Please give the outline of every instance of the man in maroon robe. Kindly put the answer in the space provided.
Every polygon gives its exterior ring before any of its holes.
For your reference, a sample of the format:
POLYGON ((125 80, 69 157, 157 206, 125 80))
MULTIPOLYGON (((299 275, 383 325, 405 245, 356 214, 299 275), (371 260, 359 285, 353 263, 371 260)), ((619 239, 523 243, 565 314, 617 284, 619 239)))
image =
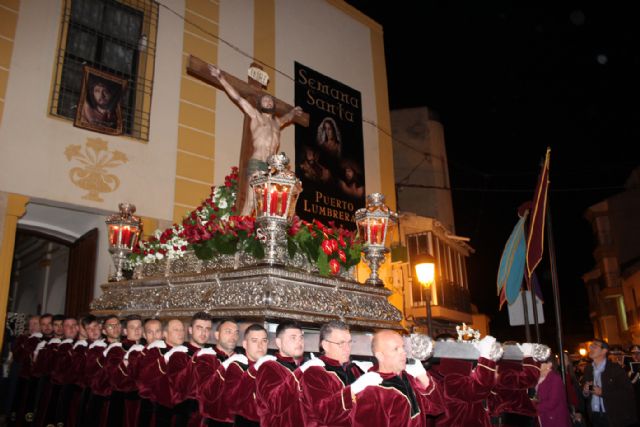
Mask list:
POLYGON ((194 368, 192 380, 198 385, 197 396, 200 414, 205 418, 208 426, 224 427, 233 425, 233 416, 227 403, 224 398, 225 394, 225 386, 224 375, 227 366, 234 361, 239 360, 246 361, 246 357, 238 357, 242 355, 235 355, 235 349, 239 338, 238 325, 234 320, 224 319, 219 322, 214 335, 216 342, 214 349, 207 348, 200 350, 194 368))
POLYGON ((113 343, 107 353, 104 368, 112 391, 110 399, 108 415, 108 424, 120 426, 137 426, 138 414, 140 402, 138 393, 133 382, 127 382, 127 377, 122 378, 124 372, 120 366, 124 361, 125 356, 133 346, 140 350, 143 348, 142 341, 142 320, 140 316, 134 314, 126 317, 124 323, 124 334, 125 338, 118 343, 113 343))
POLYGON ((487 336, 477 343, 459 343, 463 345, 475 347, 480 355, 475 368, 473 366, 473 361, 453 358, 441 358, 438 366, 434 368, 436 377, 441 381, 446 412, 436 420, 436 426, 453 427, 480 426, 489 427, 491 423, 489 413, 486 409, 487 401, 495 385, 497 376, 496 361, 501 355, 500 348, 494 337, 487 336))
POLYGON ((396 332, 391 330, 383 330, 376 332, 372 340, 372 352, 376 358, 378 364, 360 378, 376 373, 381 377, 381 382, 369 384, 356 396, 351 411, 352 425, 359 427, 426 426, 428 416, 434 416, 443 412, 442 397, 436 382, 427 373, 421 362, 412 358, 412 364, 408 365, 406 359, 407 355, 402 337, 396 332))
POLYGON ((228 359, 222 365, 225 370, 224 375, 224 395, 225 403, 234 417, 234 427, 260 427, 260 421, 255 396, 256 388, 255 377, 247 371, 261 358, 266 355, 268 347, 268 335, 266 330, 262 325, 252 324, 245 330, 242 345, 246 354, 246 360, 242 360, 239 354, 237 360, 232 360, 233 356, 228 359))
MULTIPOLYGON (((105 318, 102 325, 102 333, 106 338, 104 343, 108 346, 101 352, 95 355, 95 365, 92 365, 95 371, 90 381, 90 386, 92 394, 89 401, 85 423, 86 427, 101 426, 105 426, 108 419, 109 406, 112 389, 109 379, 109 373, 106 367, 107 358, 111 350, 122 345, 120 342, 121 336, 122 326, 119 318, 113 314, 105 318)), ((92 359, 95 354, 91 354, 92 359)), ((94 363, 88 359, 88 362, 94 363)))
POLYGON ((249 368, 248 373, 255 377, 256 387, 255 397, 261 426, 278 427, 295 427, 304 425, 301 408, 300 397, 299 378, 302 372, 297 368, 301 365, 304 349, 304 335, 300 325, 292 320, 280 324, 276 330, 276 345, 278 349, 276 356, 266 355, 260 358, 254 365, 249 368))
POLYGON ((495 386, 490 395, 488 401, 489 410, 494 424, 507 427, 532 426, 537 415, 536 409, 528 394, 528 389, 536 387, 540 374, 540 363, 533 359, 533 344, 528 343, 518 345, 523 355, 523 360, 513 360, 501 359, 497 364, 497 377, 495 386))
POLYGON ((97 368, 95 361, 96 357, 103 349, 101 345, 106 347, 106 343, 101 339, 101 326, 97 318, 93 315, 87 315, 81 319, 79 327, 79 333, 80 339, 74 344, 73 349, 72 364, 74 372, 74 382, 78 388, 78 392, 74 402, 71 403, 66 425, 73 427, 83 425, 90 396, 91 396, 90 383, 93 373, 97 368), (89 358, 93 361, 93 371, 87 368, 89 358), (100 341, 98 345, 93 344, 100 341), (93 358, 89 355, 93 353, 93 358))
POLYGON ((35 349, 39 341, 43 336, 40 329, 40 316, 33 315, 28 318, 28 330, 17 338, 12 349, 13 357, 12 369, 16 369, 18 377, 9 416, 9 423, 16 423, 21 410, 26 398, 31 368, 31 355, 35 349))
MULTIPOLYGON (((137 383, 142 365, 142 361, 145 359, 147 348, 143 347, 132 346, 125 356, 121 366, 122 371, 129 375, 120 383, 120 387, 124 388, 137 390, 140 398, 140 406, 137 427, 146 427, 150 426, 153 420, 154 407, 152 402, 146 397, 141 394, 137 383)), ((157 341, 162 341, 162 323, 156 319, 146 319, 144 323, 144 336, 148 346, 157 341)))
POLYGON ((214 373, 217 360, 212 354, 216 354, 211 350, 209 356, 195 357, 202 354, 201 350, 206 347, 211 335, 212 327, 212 318, 207 312, 197 312, 192 317, 188 330, 190 337, 189 342, 185 344, 186 352, 176 351, 167 362, 167 377, 171 393, 172 403, 177 424, 198 427, 202 422, 198 404, 198 389, 202 381, 214 373), (197 374, 202 371, 202 378, 197 374))
MULTIPOLYGON (((367 379, 358 383, 358 379, 370 368, 371 362, 350 362, 352 340, 349 326, 341 321, 331 321, 321 327, 319 335, 319 346, 322 356, 305 362, 300 368, 303 372, 300 382, 302 397, 303 414, 306 426, 333 426, 338 427, 351 425, 350 413, 353 406, 352 403, 356 396, 356 391, 360 390, 359 384, 367 381, 367 379)), ((375 374, 381 383, 382 379, 379 374, 375 374)))
POLYGON ((74 392, 73 383, 74 372, 71 365, 73 350, 73 346, 78 336, 79 328, 77 319, 73 317, 66 317, 63 322, 64 338, 58 348, 51 375, 52 389, 51 398, 47 409, 46 424, 51 424, 64 423, 70 402, 74 392))
POLYGON ((58 388, 53 385, 51 381, 51 376, 55 367, 57 357, 58 347, 64 338, 64 332, 63 323, 66 316, 58 314, 53 316, 53 338, 41 349, 36 348, 33 374, 39 378, 39 382, 38 389, 39 391, 35 422, 37 426, 48 424, 54 417, 54 413, 50 412, 49 409, 52 398, 57 398, 58 388))
POLYGON ((40 377, 35 375, 37 354, 53 336, 53 314, 46 313, 40 316, 40 333, 36 334, 29 338, 24 350, 29 352, 29 362, 23 368, 22 376, 28 377, 26 389, 20 404, 20 408, 16 417, 18 426, 25 425, 32 425, 35 420, 35 406, 37 399, 38 386, 40 377))
POLYGON ((168 365, 172 356, 177 353, 188 352, 188 348, 184 346, 185 330, 183 322, 178 319, 171 319, 163 326, 163 341, 156 341, 148 346, 142 359, 137 381, 138 389, 141 396, 150 400, 155 403, 154 412, 156 426, 172 426, 175 420, 174 407, 174 401, 170 386, 169 378, 172 373, 168 369, 168 365))

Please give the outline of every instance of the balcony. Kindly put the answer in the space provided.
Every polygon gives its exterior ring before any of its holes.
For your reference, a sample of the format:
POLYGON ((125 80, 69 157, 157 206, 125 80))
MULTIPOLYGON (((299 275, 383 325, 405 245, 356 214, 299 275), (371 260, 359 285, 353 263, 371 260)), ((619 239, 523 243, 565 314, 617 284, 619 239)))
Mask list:
MULTIPOLYGON (((440 285, 436 285, 437 297, 437 304, 432 304, 432 315, 433 319, 437 319, 444 320, 456 323, 472 323, 470 295, 468 290, 452 282, 440 285)), ((422 318, 426 317, 426 309, 424 300, 418 300, 410 303, 409 313, 416 318, 422 318)))

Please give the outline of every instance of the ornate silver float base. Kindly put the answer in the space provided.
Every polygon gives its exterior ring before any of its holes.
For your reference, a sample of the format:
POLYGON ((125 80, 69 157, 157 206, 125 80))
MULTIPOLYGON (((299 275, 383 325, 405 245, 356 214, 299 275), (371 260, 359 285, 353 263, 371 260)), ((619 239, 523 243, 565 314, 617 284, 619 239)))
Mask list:
POLYGON ((217 318, 230 317, 278 322, 288 318, 309 324, 317 325, 333 319, 343 320, 353 327, 362 329, 383 328, 400 329, 401 313, 386 300, 390 293, 387 289, 367 286, 351 280, 318 276, 305 271, 268 266, 254 266, 230 270, 183 274, 107 283, 102 285, 103 294, 91 303, 92 313, 98 315, 115 314, 121 316, 137 313, 144 317, 156 316, 161 318, 176 317, 186 319, 198 311, 207 311, 217 318))

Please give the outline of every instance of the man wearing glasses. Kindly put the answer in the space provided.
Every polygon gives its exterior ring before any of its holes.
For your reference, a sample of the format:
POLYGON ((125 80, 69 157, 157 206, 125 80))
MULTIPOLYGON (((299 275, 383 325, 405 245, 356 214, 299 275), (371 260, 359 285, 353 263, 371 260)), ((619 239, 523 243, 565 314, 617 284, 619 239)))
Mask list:
POLYGON ((585 368, 585 373, 583 379, 583 394, 587 399, 587 408, 593 427, 625 427, 636 423, 636 411, 632 385, 623 369, 618 364, 609 362, 607 358, 609 350, 608 342, 595 338, 589 346, 589 357, 593 362, 585 368))
POLYGON ((313 358, 302 365, 300 369, 303 373, 300 382, 302 397, 303 413, 305 417, 305 425, 314 426, 333 426, 338 427, 351 425, 350 412, 357 394, 369 385, 376 385, 382 383, 382 377, 377 373, 373 372, 364 374, 371 366, 371 362, 350 361, 352 340, 349 326, 341 321, 331 321, 321 327, 319 337, 319 346, 322 356, 318 358, 313 358))

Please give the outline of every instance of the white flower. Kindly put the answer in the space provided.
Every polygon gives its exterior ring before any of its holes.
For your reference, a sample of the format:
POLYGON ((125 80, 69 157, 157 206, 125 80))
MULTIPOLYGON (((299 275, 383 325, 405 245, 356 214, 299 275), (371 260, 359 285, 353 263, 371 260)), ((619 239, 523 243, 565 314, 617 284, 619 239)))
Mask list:
POLYGON ((162 253, 158 252, 156 252, 155 257, 159 260, 161 260, 165 257, 164 256, 162 253))
POLYGON ((226 200, 224 199, 222 199, 218 201, 218 207, 221 209, 226 209, 228 206, 228 204, 226 200))

